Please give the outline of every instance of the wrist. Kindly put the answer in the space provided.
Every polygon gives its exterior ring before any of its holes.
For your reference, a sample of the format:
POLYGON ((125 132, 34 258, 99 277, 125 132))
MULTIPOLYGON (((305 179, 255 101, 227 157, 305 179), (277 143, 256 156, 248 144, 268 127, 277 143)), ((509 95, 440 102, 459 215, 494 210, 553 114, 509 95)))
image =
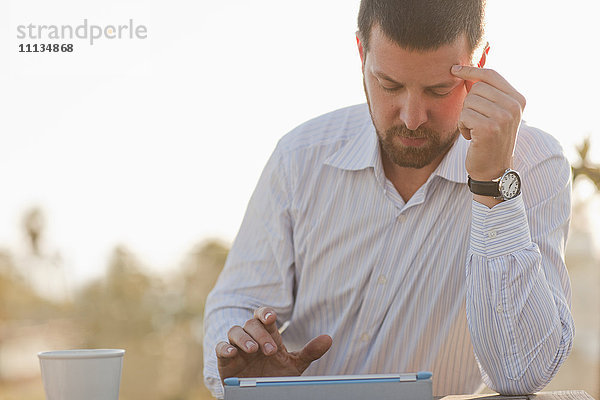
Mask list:
POLYGON ((503 175, 507 168, 511 168, 512 170, 512 165, 506 168, 495 169, 486 171, 474 171, 474 174, 468 173, 472 180, 481 181, 489 181, 497 179, 503 175))
POLYGON ((486 165, 482 165, 481 168, 473 168, 473 165, 467 164, 467 172, 470 177, 474 180, 481 181, 490 181, 502 176, 507 169, 513 169, 513 158, 511 157, 510 159, 506 159, 502 162, 489 165, 493 163, 489 163, 486 165))
POLYGON ((500 177, 487 181, 481 181, 474 179, 469 175, 468 178, 467 183, 470 190, 474 196, 474 200, 491 208, 495 205, 504 200, 509 200, 519 195, 521 191, 521 180, 518 172, 511 169, 506 169, 500 177), (492 199, 485 199, 487 197, 492 199), (491 200, 496 200, 495 202, 491 200))

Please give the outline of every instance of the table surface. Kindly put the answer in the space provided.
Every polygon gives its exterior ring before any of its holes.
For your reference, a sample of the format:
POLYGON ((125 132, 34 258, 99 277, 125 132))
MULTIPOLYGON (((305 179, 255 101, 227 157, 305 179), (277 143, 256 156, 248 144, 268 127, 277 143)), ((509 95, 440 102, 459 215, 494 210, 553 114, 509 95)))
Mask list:
POLYGON ((454 395, 442 397, 436 397, 435 400, 475 400, 473 399, 482 400, 504 400, 502 399, 511 400, 594 400, 589 394, 581 390, 572 390, 568 391, 542 392, 533 395, 517 396, 504 396, 496 394, 494 395, 489 394, 477 395, 454 395))

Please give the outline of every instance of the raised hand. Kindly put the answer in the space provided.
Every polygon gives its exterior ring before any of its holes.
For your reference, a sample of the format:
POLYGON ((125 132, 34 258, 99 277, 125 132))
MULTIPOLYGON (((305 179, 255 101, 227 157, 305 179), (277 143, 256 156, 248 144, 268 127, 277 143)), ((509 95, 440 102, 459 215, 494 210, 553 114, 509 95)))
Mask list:
POLYGON ((254 311, 254 317, 246 322, 243 327, 237 326, 232 327, 228 333, 229 342, 219 342, 216 346, 216 351, 219 373, 222 381, 229 377, 253 377, 276 376, 289 376, 300 375, 313 362, 325 354, 331 346, 333 340, 327 335, 322 335, 313 339, 298 352, 288 352, 276 327, 276 321, 277 317, 275 311, 266 307, 262 307, 254 311))
POLYGON ((462 135, 471 142, 467 155, 466 168, 469 175, 476 180, 487 181, 500 177, 507 168, 512 167, 512 160, 517 133, 520 125, 522 113, 526 103, 524 96, 516 90, 499 74, 495 70, 456 65, 451 68, 452 74, 466 81, 466 87, 469 92, 465 98, 463 108, 458 125, 462 135))

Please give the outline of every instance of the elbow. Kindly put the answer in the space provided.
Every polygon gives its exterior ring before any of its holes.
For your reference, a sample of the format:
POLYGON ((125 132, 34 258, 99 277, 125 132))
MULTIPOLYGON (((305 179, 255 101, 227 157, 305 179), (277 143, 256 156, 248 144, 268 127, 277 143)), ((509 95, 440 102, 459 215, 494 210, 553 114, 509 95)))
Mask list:
POLYGON ((569 354, 572 347, 572 341, 561 343, 553 358, 547 357, 543 357, 540 353, 535 357, 526 365, 520 368, 515 368, 519 363, 514 360, 507 360, 503 369, 504 373, 492 376, 488 374, 482 374, 484 378, 484 382, 493 390, 502 395, 509 396, 529 395, 540 391, 550 383, 569 354), (547 361, 540 363, 544 359, 547 361))
POLYGON ((541 390, 549 383, 545 379, 533 378, 525 375, 518 379, 502 379, 494 380, 488 379, 486 383, 491 389, 504 396, 523 396, 532 394, 541 390))

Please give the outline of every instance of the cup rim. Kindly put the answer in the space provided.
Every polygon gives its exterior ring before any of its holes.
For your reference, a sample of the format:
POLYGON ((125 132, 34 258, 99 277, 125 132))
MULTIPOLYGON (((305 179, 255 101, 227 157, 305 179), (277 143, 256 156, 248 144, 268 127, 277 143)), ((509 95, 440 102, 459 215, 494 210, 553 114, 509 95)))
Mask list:
POLYGON ((89 359, 117 357, 124 357, 125 349, 71 349, 69 350, 60 350, 39 352, 37 356, 41 359, 89 359))

